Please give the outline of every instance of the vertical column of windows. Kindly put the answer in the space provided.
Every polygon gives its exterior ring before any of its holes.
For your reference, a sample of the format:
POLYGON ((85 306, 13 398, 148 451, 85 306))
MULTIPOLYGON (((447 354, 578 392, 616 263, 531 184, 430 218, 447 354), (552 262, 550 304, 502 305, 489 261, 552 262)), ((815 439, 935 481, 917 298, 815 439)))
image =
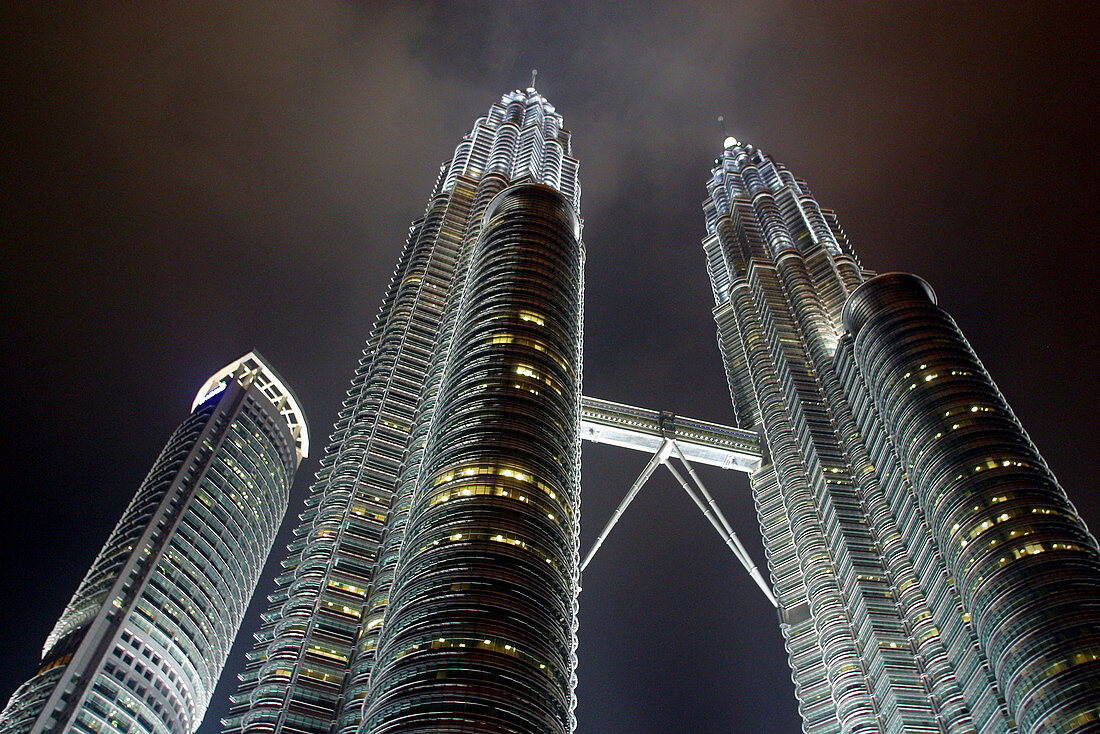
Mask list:
POLYGON ((968 613, 1013 716, 1023 732, 1084 730, 1094 726, 1100 706, 1100 638, 1089 611, 1100 607, 1100 556, 1095 543, 952 320, 934 304, 927 286, 912 276, 893 274, 871 280, 853 296, 845 311, 845 322, 855 338, 855 358, 865 382, 870 385, 876 411, 914 488, 921 513, 960 591, 963 609, 968 613))
POLYGON ((704 243, 715 296, 719 338, 740 426, 743 404, 756 406, 774 464, 752 482, 769 558, 783 610, 784 626, 807 731, 967 731, 971 721, 922 590, 915 584, 914 573, 833 366, 840 313, 846 297, 864 278, 831 211, 819 208, 806 185, 752 147, 735 144, 724 152, 707 187, 711 196, 704 206, 709 237, 704 243), (798 580, 805 584, 798 599, 798 580))
POLYGON ((449 208, 462 206, 453 196, 438 199, 415 229, 395 275, 389 309, 384 302, 368 365, 362 368, 357 402, 348 409, 347 427, 340 430, 329 450, 328 466, 319 474, 314 501, 304 514, 295 566, 282 579, 287 593, 272 600, 283 618, 260 632, 258 647, 266 650, 266 663, 255 665, 255 675, 245 680, 226 721, 227 730, 264 731, 285 726, 304 732, 328 731, 334 718, 342 683, 363 613, 363 601, 375 563, 399 468, 405 460, 408 422, 422 393, 422 374, 442 308, 434 289, 449 283, 458 254, 440 235, 449 208), (342 591, 357 589, 350 599, 342 591), (320 657, 316 649, 331 651, 320 657))
POLYGON ((64 631, 72 616, 59 621, 60 638, 48 647, 41 673, 53 682, 50 691, 35 684, 38 711, 11 729, 7 713, 0 715, 0 729, 25 732, 36 726, 97 732, 108 726, 121 731, 165 734, 193 729, 201 719, 287 504, 290 480, 297 465, 296 440, 307 441, 299 413, 283 416, 284 403, 272 404, 267 375, 242 369, 226 379, 217 399, 200 404, 172 436, 74 598, 73 609, 90 610, 74 628, 64 631))
MULTIPOLYGON (((379 545, 377 559, 366 592, 362 615, 362 631, 354 647, 337 713, 337 730, 354 734, 362 718, 362 708, 373 670, 376 650, 390 596, 395 567, 404 538, 405 527, 422 455, 424 438, 436 404, 433 396, 438 389, 439 374, 450 349, 450 336, 456 303, 465 279, 465 266, 459 262, 444 298, 438 300, 439 311, 432 322, 439 335, 434 335, 436 347, 430 354, 425 352, 418 370, 423 386, 420 399, 412 409, 412 419, 408 424, 405 462, 396 480, 396 488, 379 545)), ((490 173, 476 183, 457 188, 443 220, 439 237, 449 242, 454 251, 465 251, 472 246, 480 231, 480 219, 485 207, 504 185, 504 178, 490 173)))
POLYGON ((446 719, 454 731, 564 732, 573 729, 572 700, 576 587, 577 426, 579 401, 580 255, 575 214, 557 192, 542 186, 521 186, 503 192, 486 215, 487 228, 475 253, 425 453, 417 495, 409 521, 385 621, 363 727, 373 733, 421 730, 428 723, 446 719))
POLYGON ((175 431, 117 524, 48 638, 43 653, 45 659, 50 656, 50 650, 90 621, 97 614, 117 576, 126 562, 159 505, 164 499, 173 479, 179 472, 197 438, 210 418, 214 408, 209 406, 194 413, 175 431))
MULTIPOLYGON (((227 732, 288 730, 316 733, 357 728, 360 699, 371 673, 373 647, 388 600, 392 563, 402 539, 410 474, 415 476, 423 436, 417 434, 418 421, 436 403, 431 380, 432 365, 448 352, 442 330, 455 286, 462 282, 464 242, 471 238, 470 226, 508 178, 485 170, 496 167, 505 175, 526 164, 531 174, 546 175, 549 161, 540 154, 546 140, 528 140, 529 131, 549 127, 567 154, 569 139, 552 107, 536 92, 508 94, 474 125, 440 175, 439 193, 430 203, 424 220, 414 225, 334 433, 298 529, 276 591, 227 723, 227 732), (322 647, 335 653, 318 658, 313 649, 322 647)), ((576 160, 561 158, 560 184, 576 197, 576 160)))
POLYGON ((794 316, 789 311, 787 299, 775 268, 755 261, 750 270, 753 294, 762 318, 763 332, 779 389, 783 389, 784 428, 765 433, 774 453, 773 440, 791 442, 786 459, 801 477, 802 486, 781 483, 789 508, 804 495, 813 511, 798 513, 806 530, 812 529, 819 551, 804 553, 802 572, 815 581, 808 584, 810 610, 820 639, 825 667, 842 731, 877 731, 878 706, 871 690, 865 661, 855 630, 858 620, 867 613, 863 598, 848 596, 842 586, 844 576, 853 560, 870 560, 871 548, 859 532, 852 538, 854 528, 840 527, 833 501, 833 487, 825 485, 822 461, 841 467, 843 461, 816 379, 816 372, 794 316))
MULTIPOLYGON (((395 563, 404 538, 405 527, 412 494, 415 490, 425 438, 436 404, 434 396, 438 389, 444 364, 449 353, 456 309, 449 307, 444 310, 443 322, 432 358, 421 371, 424 382, 423 399, 419 404, 410 433, 407 458, 387 521, 385 535, 373 575, 365 611, 364 626, 356 647, 354 662, 349 668, 339 712, 338 728, 350 734, 356 730, 361 719, 363 701, 367 693, 379 636, 383 630, 382 623, 389 599, 395 563)), ((506 179, 491 173, 469 188, 469 198, 455 198, 452 208, 462 212, 462 225, 449 229, 471 246, 480 234, 482 215, 489 203, 506 184, 506 179)), ((464 267, 460 264, 450 286, 451 301, 457 301, 466 281, 464 267)))
POLYGON ((832 350, 837 336, 801 254, 782 255, 777 266, 786 308, 793 315, 801 350, 793 364, 802 372, 791 397, 808 430, 803 444, 807 463, 817 488, 817 502, 823 517, 837 571, 853 621, 855 637, 885 729, 933 730, 936 713, 931 707, 898 598, 897 578, 907 578, 905 560, 887 556, 884 540, 893 535, 893 525, 873 483, 863 480, 857 490, 852 463, 865 464, 862 442, 854 430, 849 408, 832 366, 832 350))
POLYGON ((735 311, 740 341, 749 363, 749 370, 757 397, 761 427, 770 452, 771 466, 752 476, 753 496, 758 509, 769 567, 775 582, 775 591, 786 622, 782 627, 786 640, 800 708, 811 731, 827 731, 828 721, 837 722, 836 701, 828 684, 831 679, 826 673, 826 654, 835 655, 835 649, 826 649, 824 637, 809 610, 812 601, 821 610, 824 606, 840 607, 828 602, 839 595, 829 570, 827 549, 786 410, 786 405, 764 335, 764 331, 749 285, 743 281, 733 287, 731 305, 735 311))
MULTIPOLYGON (((964 613, 959 595, 918 509, 907 474, 901 470, 891 444, 875 415, 869 392, 855 365, 850 336, 845 336, 837 352, 837 370, 852 406, 853 417, 866 441, 868 462, 857 474, 876 481, 895 521, 905 560, 911 564, 916 581, 928 606, 928 617, 922 612, 911 613, 912 635, 922 656, 933 691, 934 700, 946 720, 965 722, 964 711, 969 713, 974 727, 980 731, 1014 733, 1016 729, 1007 712, 997 684, 979 646, 968 615, 964 613), (956 695, 950 684, 952 678, 958 682, 961 709, 955 706, 956 695)), ((913 587, 904 582, 899 585, 900 599, 904 601, 913 587)))

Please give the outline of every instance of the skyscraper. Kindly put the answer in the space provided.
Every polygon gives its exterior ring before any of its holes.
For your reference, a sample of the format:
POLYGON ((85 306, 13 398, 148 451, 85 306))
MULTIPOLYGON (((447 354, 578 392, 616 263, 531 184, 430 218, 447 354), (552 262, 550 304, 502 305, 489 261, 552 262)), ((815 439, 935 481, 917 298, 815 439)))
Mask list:
POLYGON ((213 375, 197 394, 190 416, 176 429, 48 637, 38 672, 13 695, 0 717, 0 732, 119 732, 185 734, 198 728, 288 504, 290 486, 298 465, 308 451, 308 429, 294 395, 256 352, 251 352, 213 375))
POLYGON ((818 206, 807 185, 753 146, 729 138, 708 183, 704 248, 715 301, 714 314, 738 426, 760 430, 768 459, 751 480, 804 726, 807 732, 1079 732, 1100 730, 1100 554, 1097 545, 952 319, 937 305, 930 287, 914 275, 877 275, 860 267, 833 213, 818 206))
POLYGON ((582 267, 577 166, 561 116, 534 88, 505 94, 471 129, 442 168, 424 217, 413 223, 293 541, 226 723, 226 732, 396 732, 445 721, 449 731, 565 732, 573 728, 576 625, 582 267))

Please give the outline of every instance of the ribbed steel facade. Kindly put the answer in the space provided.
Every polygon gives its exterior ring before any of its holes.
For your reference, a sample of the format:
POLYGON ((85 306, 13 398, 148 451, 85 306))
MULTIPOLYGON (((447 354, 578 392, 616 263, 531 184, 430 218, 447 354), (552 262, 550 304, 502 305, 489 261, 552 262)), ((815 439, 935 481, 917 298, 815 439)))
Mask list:
POLYGON ((820 208, 805 184, 754 147, 729 139, 707 185, 705 252, 715 300, 714 314, 739 428, 758 428, 767 449, 766 463, 751 479, 804 728, 808 732, 1062 733, 1100 730, 1097 632, 1100 628, 1100 566, 1094 541, 950 318, 933 304, 928 287, 912 276, 881 276, 860 268, 832 212, 820 208))
POLYGON ((930 535, 988 660, 1021 732, 1100 731, 1100 554, 1091 535, 950 316, 937 307, 930 288, 912 275, 888 274, 870 280, 853 294, 845 308, 846 344, 859 371, 859 387, 869 392, 873 408, 864 412, 861 424, 867 434, 887 437, 895 459, 898 488, 907 483, 915 502, 894 504, 912 549, 919 553, 930 535))
POLYGON ((15 693, 0 717, 1 732, 98 732, 107 730, 164 734, 188 734, 198 728, 287 507, 291 483, 309 437, 295 399, 254 352, 224 369, 202 389, 191 414, 174 432, 48 638, 39 672, 15 693))
POLYGON ((519 185, 499 194, 486 212, 486 225, 474 252, 397 567, 362 729, 377 734, 420 731, 565 733, 573 730, 579 502, 579 427, 582 257, 576 213, 558 191, 539 185, 519 185))
MULTIPOLYGON (((332 436, 274 595, 225 724, 227 733, 303 732, 352 734, 361 730, 365 703, 370 706, 371 728, 388 731, 401 716, 394 675, 425 657, 401 646, 417 635, 410 606, 446 608, 450 597, 437 599, 407 578, 421 538, 444 532, 426 496, 439 494, 427 487, 428 473, 449 462, 427 443, 446 428, 436 421, 436 408, 443 403, 458 409, 461 393, 446 399, 440 391, 445 379, 458 380, 453 354, 466 309, 497 307, 494 297, 467 279, 473 268, 488 267, 481 233, 490 203, 505 189, 524 182, 548 187, 572 213, 579 209, 577 166, 562 119, 537 91, 531 89, 505 94, 460 142, 452 159, 444 164, 424 218, 414 222, 332 436)), ((534 308, 511 307, 516 340, 492 345, 498 357, 550 348, 548 332, 535 336, 547 305, 534 308)), ((564 687, 553 695, 566 702, 561 725, 569 729, 572 715, 572 658, 565 668, 555 662, 551 672, 564 687)), ((559 533, 553 549, 536 546, 561 561, 555 572, 569 580, 576 541, 559 533)), ((580 287, 579 271, 560 266, 549 277, 564 294, 580 287)), ((571 505, 559 523, 575 523, 574 476, 561 485, 560 500, 571 505)), ((533 665, 531 682, 556 658, 535 660, 501 653, 509 665, 533 665)), ((579 387, 579 355, 565 348, 556 354, 579 387)), ((532 652, 537 641, 510 640, 503 628, 489 640, 532 652)), ((528 359, 532 372, 554 377, 544 355, 528 359)), ((485 501, 507 517, 509 503, 476 495, 475 504, 485 501)), ((476 429, 486 448, 496 444, 492 425, 476 429)), ((542 383, 557 401, 556 387, 571 395, 572 383, 542 383)), ((507 287, 521 282, 519 273, 483 287, 507 287)), ((531 200, 532 212, 548 208, 544 193, 531 200)), ((535 557, 537 551, 513 544, 510 553, 535 557)), ((508 536, 526 543, 528 531, 516 527, 508 536)), ((573 625, 575 602, 569 601, 564 626, 573 625)), ((532 376, 516 373, 514 385, 532 383, 532 376)), ((531 250, 531 256, 551 245, 552 236, 531 250)), ((441 690, 452 690, 442 676, 434 684, 441 690)), ((450 549, 476 548, 456 541, 450 549)), ((463 339, 462 353, 475 348, 463 339)), ((555 594, 566 593, 560 579, 555 594)), ((500 482, 520 481, 501 475, 500 482)))

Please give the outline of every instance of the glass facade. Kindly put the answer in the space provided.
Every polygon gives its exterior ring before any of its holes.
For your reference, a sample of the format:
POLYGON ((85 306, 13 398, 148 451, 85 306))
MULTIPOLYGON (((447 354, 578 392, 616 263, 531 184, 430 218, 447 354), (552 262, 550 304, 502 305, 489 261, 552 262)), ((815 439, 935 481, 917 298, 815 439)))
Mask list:
POLYGON ((378 734, 433 730, 442 719, 452 732, 572 732, 578 549, 581 255, 578 220, 569 203, 553 188, 529 184, 507 189, 494 199, 485 214, 486 226, 471 258, 467 287, 461 305, 392 588, 363 727, 378 734))
POLYGON ((751 480, 805 731, 809 732, 1080 732, 1100 730, 1096 623, 1100 602, 1100 555, 1092 538, 950 317, 937 307, 927 285, 911 275, 876 276, 859 265, 833 213, 818 206, 806 184, 754 147, 730 138, 712 173, 704 206, 708 235, 703 243, 715 301, 714 312, 738 427, 760 429, 769 459, 751 480))
POLYGON ((856 368, 850 378, 869 387, 871 407, 864 416, 866 431, 886 437, 915 501, 897 508, 912 529, 923 523, 923 538, 932 537, 983 652, 989 661, 1020 729, 1026 732, 1065 732, 1100 729, 1100 557, 1096 543, 952 319, 936 303, 930 287, 912 275, 888 274, 872 279, 854 293, 845 308, 846 344, 856 368))
MULTIPOLYGON (((436 653, 401 647, 421 634, 416 609, 428 614, 439 577, 417 585, 407 579, 416 543, 429 536, 439 554, 501 551, 501 541, 473 540, 473 527, 494 528, 491 507, 512 519, 493 533, 531 546, 511 545, 510 556, 537 556, 536 547, 561 565, 512 581, 543 585, 527 590, 542 602, 568 597, 573 548, 564 534, 575 520, 574 486, 534 461, 550 454, 572 467, 556 443, 522 448, 525 440, 552 440, 534 428, 527 439, 517 434, 507 439, 516 456, 497 445, 493 427, 474 422, 498 419, 442 386, 459 378, 459 354, 478 354, 496 366, 503 359, 517 362, 508 383, 536 390, 556 407, 526 408, 545 422, 554 419, 555 442, 576 434, 577 413, 556 413, 579 386, 579 354, 559 341, 576 335, 580 317, 550 322, 561 297, 566 309, 579 305, 579 249, 570 257, 558 252, 562 221, 575 225, 580 193, 569 134, 553 107, 531 88, 504 95, 459 143, 452 158, 443 165, 423 218, 414 222, 340 414, 257 639, 225 723, 226 734, 284 732, 356 734, 368 708, 373 727, 395 726, 412 700, 399 682, 408 673, 414 687, 424 684, 423 674, 408 672, 426 658, 448 660, 471 640, 436 653), (482 478, 470 481, 470 501, 441 506, 426 499, 444 495, 425 484, 446 475, 445 467, 460 460, 439 455, 439 435, 468 429, 461 439, 471 453, 461 468, 482 478), (525 494, 524 509, 570 505, 526 530, 512 499, 473 489, 524 484, 515 474, 535 478, 558 495, 554 501, 536 484, 525 494), (440 520, 448 507, 470 508, 470 536, 443 543, 453 519, 440 520), (494 337, 481 346, 466 313, 483 308, 494 337), (530 208, 529 234, 518 237, 510 226, 516 201, 530 208), (439 423, 438 406, 467 411, 471 426, 439 423), (490 228, 510 264, 502 270, 485 251, 490 228), (496 197, 519 183, 536 185, 520 194, 496 197), (487 214, 494 199, 497 216, 507 215, 498 228, 487 214)), ((572 652, 563 659, 544 651, 528 659, 512 653, 517 645, 528 656, 551 640, 522 642, 504 627, 492 635, 486 629, 477 655, 525 670, 545 663, 549 672, 531 676, 529 695, 550 696, 556 703, 545 703, 566 729, 572 716, 572 652)), ((571 630, 576 614, 572 597, 555 624, 571 630)), ((478 389, 495 379, 492 366, 468 379, 478 389)), ((455 599, 471 598, 456 589, 437 601, 443 609, 455 599)), ((441 676, 434 685, 445 691, 458 689, 441 676)), ((513 433, 520 428, 514 420, 498 430, 513 433)), ((470 569, 485 568, 485 560, 474 557, 470 569)), ((542 731, 545 717, 525 730, 542 731)), ((436 672, 456 676, 458 669, 442 668, 436 672)))
POLYGON ((294 397, 258 355, 253 352, 217 373, 200 391, 191 414, 173 434, 47 639, 39 672, 15 693, 0 718, 0 732, 114 731, 177 734, 194 731, 199 726, 287 506, 291 482, 308 443, 304 419, 294 397))

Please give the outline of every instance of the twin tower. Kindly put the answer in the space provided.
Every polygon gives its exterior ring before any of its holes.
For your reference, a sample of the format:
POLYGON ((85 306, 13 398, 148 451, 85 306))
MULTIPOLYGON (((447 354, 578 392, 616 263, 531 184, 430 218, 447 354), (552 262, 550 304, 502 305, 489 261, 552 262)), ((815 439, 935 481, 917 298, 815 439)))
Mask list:
MULTIPOLYGON (((574 731, 579 543, 583 265, 577 165, 562 119, 535 88, 507 94, 474 124, 442 169, 423 218, 413 224, 327 447, 226 720, 225 734, 393 734, 414 732, 560 734, 574 731)), ((860 267, 833 213, 818 206, 805 183, 752 146, 729 138, 707 183, 705 254, 737 428, 759 434, 763 455, 750 476, 771 578, 766 590, 776 601, 806 733, 1044 734, 1100 731, 1100 550, 965 339, 921 279, 901 274, 876 275, 860 267)), ((293 475, 310 441, 294 394, 259 356, 251 353, 213 376, 156 463, 46 642, 41 667, 0 713, 0 732, 189 734, 198 728, 286 507, 293 475)))

